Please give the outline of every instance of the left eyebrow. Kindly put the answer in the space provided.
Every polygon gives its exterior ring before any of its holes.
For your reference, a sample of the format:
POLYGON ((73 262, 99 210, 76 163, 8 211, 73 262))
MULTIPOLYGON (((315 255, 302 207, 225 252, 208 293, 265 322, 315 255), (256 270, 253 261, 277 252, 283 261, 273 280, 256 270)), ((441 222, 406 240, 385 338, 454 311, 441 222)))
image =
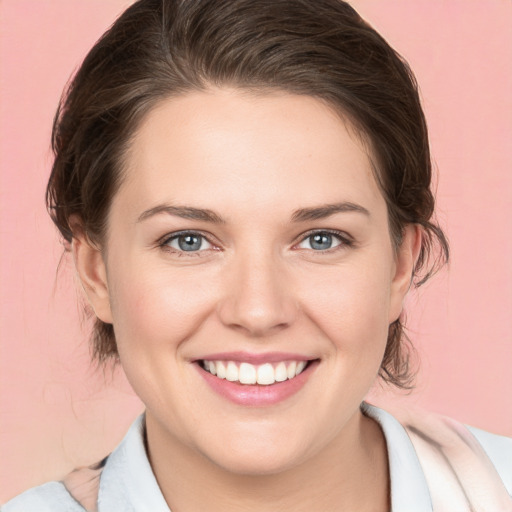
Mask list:
POLYGON ((293 213, 291 218, 292 222, 303 222, 313 220, 323 219, 335 214, 339 213, 354 212, 363 214, 369 217, 370 213, 367 209, 360 205, 349 202, 341 202, 343 203, 328 204, 310 208, 302 208, 297 210, 293 213))

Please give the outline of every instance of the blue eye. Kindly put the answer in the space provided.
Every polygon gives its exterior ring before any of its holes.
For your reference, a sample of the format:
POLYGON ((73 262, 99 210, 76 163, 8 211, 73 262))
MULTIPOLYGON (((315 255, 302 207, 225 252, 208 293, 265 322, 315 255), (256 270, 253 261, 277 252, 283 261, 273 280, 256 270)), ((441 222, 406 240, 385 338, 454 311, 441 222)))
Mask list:
POLYGON ((325 251, 336 247, 342 244, 343 240, 340 236, 333 233, 327 232, 316 232, 306 237, 298 246, 303 249, 311 249, 317 251, 325 251))
POLYGON ((213 246, 207 241, 205 237, 199 234, 190 232, 178 234, 166 240, 163 245, 165 245, 177 251, 184 252, 196 252, 203 250, 209 249, 213 246))

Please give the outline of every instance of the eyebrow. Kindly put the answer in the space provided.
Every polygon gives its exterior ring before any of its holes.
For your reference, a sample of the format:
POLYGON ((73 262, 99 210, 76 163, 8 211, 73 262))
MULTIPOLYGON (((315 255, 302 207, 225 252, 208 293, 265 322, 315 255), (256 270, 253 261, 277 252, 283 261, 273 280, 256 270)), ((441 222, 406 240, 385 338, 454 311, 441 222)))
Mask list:
MULTIPOLYGON (((153 216, 163 213, 187 219, 214 223, 217 224, 225 224, 226 222, 223 218, 212 210, 185 206, 174 206, 166 204, 162 204, 144 211, 137 219, 137 223, 141 222, 153 216)), ((323 219, 338 213, 356 212, 370 217, 370 212, 362 206, 351 202, 340 202, 342 203, 327 204, 316 207, 298 209, 291 215, 291 222, 302 222, 323 219)))
POLYGON ((141 222, 149 218, 158 214, 165 213, 187 219, 209 222, 219 224, 223 224, 226 222, 220 216, 211 210, 184 206, 175 206, 164 204, 152 208, 145 211, 138 217, 137 222, 141 222))
POLYGON ((354 212, 363 214, 369 217, 370 213, 367 209, 360 205, 349 202, 340 202, 342 203, 328 204, 317 207, 307 208, 303 208, 295 211, 292 216, 292 222, 303 222, 313 220, 323 219, 338 213, 354 212))

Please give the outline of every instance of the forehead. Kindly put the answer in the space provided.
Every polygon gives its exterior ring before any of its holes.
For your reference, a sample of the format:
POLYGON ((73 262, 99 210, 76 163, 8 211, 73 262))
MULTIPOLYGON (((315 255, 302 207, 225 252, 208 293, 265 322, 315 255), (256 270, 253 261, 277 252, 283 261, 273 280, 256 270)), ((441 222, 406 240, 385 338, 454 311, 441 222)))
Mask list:
POLYGON ((326 104, 315 98, 279 92, 260 94, 232 89, 213 89, 163 100, 146 116, 136 132, 125 158, 125 179, 118 195, 131 194, 131 202, 147 208, 147 202, 170 201, 197 203, 215 210, 219 200, 232 204, 237 203, 262 209, 281 204, 283 209, 296 207, 298 203, 323 203, 347 200, 371 203, 383 199, 374 178, 369 151, 350 124, 326 104))

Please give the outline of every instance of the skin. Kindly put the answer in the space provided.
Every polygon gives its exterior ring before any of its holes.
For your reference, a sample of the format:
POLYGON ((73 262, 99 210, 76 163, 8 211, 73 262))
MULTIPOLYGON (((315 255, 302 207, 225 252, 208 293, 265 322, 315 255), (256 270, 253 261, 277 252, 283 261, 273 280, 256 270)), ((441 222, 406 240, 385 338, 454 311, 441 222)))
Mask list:
POLYGON ((389 481, 385 441, 378 425, 361 414, 359 406, 377 376, 385 348, 389 324, 399 316, 422 238, 417 226, 406 227, 401 247, 395 249, 390 238, 386 205, 372 172, 368 151, 347 122, 315 98, 275 92, 258 95, 233 89, 212 89, 162 101, 144 119, 127 154, 125 178, 112 202, 105 245, 98 249, 79 233, 73 242, 73 256, 85 291, 98 317, 114 325, 121 362, 131 384, 146 406, 149 457, 160 487, 173 512, 201 510, 385 511, 389 509, 389 481), (264 407, 239 406, 213 392, 201 377, 194 360, 209 353, 241 350, 258 354, 273 351, 299 353, 320 361, 301 390, 281 403, 264 407), (185 206, 211 210, 223 219, 223 223, 184 218, 164 212, 142 215, 161 205, 185 206), (292 221, 296 210, 346 202, 367 210, 339 212, 320 219, 292 221), (199 251, 181 253, 177 242, 162 244, 167 235, 184 230, 199 232, 207 237, 199 251), (314 250, 309 231, 341 231, 328 250, 314 250))

